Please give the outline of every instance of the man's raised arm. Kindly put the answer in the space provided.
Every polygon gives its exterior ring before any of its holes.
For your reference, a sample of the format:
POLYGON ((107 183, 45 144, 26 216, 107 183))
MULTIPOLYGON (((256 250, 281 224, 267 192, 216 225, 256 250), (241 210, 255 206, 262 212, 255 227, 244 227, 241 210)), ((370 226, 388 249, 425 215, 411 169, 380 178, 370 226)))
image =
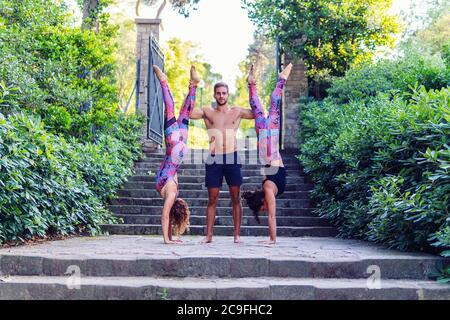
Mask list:
POLYGON ((244 119, 254 119, 254 116, 252 110, 247 108, 240 108, 241 110, 241 117, 244 119))
POLYGON ((203 108, 199 108, 201 109, 194 109, 191 114, 190 117, 190 119, 195 120, 199 119, 203 119, 204 117, 204 113, 203 108))

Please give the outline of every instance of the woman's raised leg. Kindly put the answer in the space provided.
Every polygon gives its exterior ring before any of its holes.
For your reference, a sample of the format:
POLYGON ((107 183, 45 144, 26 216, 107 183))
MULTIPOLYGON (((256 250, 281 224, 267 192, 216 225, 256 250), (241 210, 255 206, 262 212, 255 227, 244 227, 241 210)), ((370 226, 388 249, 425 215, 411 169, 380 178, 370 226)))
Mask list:
POLYGON ((190 116, 195 107, 196 92, 197 86, 200 81, 198 75, 194 66, 192 66, 190 72, 189 92, 180 110, 180 113, 177 121, 183 141, 187 144, 188 139, 188 135, 189 123, 190 116))

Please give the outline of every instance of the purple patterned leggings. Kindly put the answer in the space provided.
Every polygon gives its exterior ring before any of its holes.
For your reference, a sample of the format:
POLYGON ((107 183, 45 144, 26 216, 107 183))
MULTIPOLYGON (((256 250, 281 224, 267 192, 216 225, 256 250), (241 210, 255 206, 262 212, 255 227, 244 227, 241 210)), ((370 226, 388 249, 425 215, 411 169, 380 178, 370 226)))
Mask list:
POLYGON ((256 85, 253 84, 249 85, 249 100, 252 111, 255 118, 255 127, 258 138, 258 148, 261 161, 266 162, 262 164, 268 164, 273 160, 280 160, 281 156, 279 152, 279 140, 280 118, 280 110, 282 95, 282 91, 286 81, 285 79, 279 79, 271 97, 269 113, 268 117, 265 117, 265 112, 261 105, 257 92, 256 85))
POLYGON ((156 176, 157 181, 156 188, 160 193, 169 180, 173 180, 182 161, 184 156, 187 152, 187 144, 190 115, 194 109, 195 105, 196 91, 196 86, 189 86, 189 92, 180 111, 178 119, 175 118, 174 111, 174 103, 173 98, 166 81, 160 81, 164 100, 165 109, 164 124, 164 131, 166 150, 165 156, 156 176))

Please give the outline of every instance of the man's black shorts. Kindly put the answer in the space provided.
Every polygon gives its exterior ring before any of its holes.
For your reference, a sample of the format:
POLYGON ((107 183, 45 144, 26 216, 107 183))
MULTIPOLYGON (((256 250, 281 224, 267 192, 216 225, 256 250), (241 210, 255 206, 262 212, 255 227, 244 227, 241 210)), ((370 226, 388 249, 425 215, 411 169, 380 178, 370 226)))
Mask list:
POLYGON ((238 154, 237 151, 233 153, 225 154, 209 155, 205 167, 206 171, 205 182, 205 186, 208 188, 221 188, 223 181, 224 176, 228 185, 229 186, 242 186, 243 180, 241 170, 242 166, 238 158, 238 154))

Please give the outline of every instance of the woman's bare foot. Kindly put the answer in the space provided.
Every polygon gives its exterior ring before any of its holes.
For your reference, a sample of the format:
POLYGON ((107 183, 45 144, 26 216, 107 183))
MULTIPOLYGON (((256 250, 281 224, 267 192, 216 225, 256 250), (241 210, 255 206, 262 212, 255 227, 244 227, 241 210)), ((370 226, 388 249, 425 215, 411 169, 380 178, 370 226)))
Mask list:
POLYGON ((167 77, 158 66, 154 65, 153 66, 153 70, 156 76, 160 82, 167 82, 167 77))
POLYGON ((211 243, 212 241, 212 237, 210 237, 206 236, 200 243, 204 244, 207 243, 211 243))
POLYGON ((164 243, 167 244, 178 244, 179 242, 171 240, 164 240, 164 243))
POLYGON ((292 63, 289 63, 288 66, 279 73, 279 77, 282 79, 283 79, 287 80, 291 72, 293 66, 292 63))
POLYGON ((253 64, 252 64, 250 69, 249 74, 247 78, 247 82, 249 85, 253 85, 256 84, 255 69, 253 64))
POLYGON ((201 80, 200 79, 199 75, 197 73, 195 66, 191 66, 190 73, 190 80, 189 85, 191 86, 195 86, 199 84, 201 80))

